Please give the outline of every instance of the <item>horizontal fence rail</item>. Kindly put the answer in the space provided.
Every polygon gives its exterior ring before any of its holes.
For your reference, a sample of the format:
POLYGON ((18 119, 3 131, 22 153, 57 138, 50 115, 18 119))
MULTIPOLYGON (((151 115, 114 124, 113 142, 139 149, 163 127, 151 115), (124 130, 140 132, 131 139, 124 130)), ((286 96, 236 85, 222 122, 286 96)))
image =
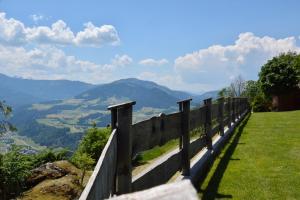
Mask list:
POLYGON ((212 151, 212 138, 217 134, 223 136, 225 127, 230 128, 242 116, 249 111, 249 104, 247 98, 228 98, 220 98, 213 102, 211 98, 204 100, 204 105, 198 108, 190 110, 190 105, 191 99, 184 100, 179 102, 179 112, 168 114, 161 113, 160 115, 138 123, 132 124, 132 113, 134 102, 130 102, 112 106, 108 108, 111 112, 111 126, 113 130, 108 142, 105 147, 90 179, 79 200, 92 199, 101 199, 108 198, 115 194, 122 194, 149 188, 158 185, 165 183, 177 172, 181 171, 182 175, 189 176, 190 172, 190 159, 205 148, 212 151), (149 169, 145 170, 132 178, 132 158, 139 153, 151 149, 156 146, 161 146, 174 139, 179 139, 179 148, 172 151, 159 157, 156 162, 157 164, 149 169), (193 131, 197 132, 198 138, 189 139, 193 131))

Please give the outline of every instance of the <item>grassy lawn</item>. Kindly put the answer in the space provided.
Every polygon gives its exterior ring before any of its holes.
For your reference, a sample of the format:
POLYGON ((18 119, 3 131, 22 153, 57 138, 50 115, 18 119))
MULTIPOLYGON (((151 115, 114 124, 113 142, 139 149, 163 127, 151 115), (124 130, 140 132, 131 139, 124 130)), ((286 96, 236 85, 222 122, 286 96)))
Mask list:
POLYGON ((241 199, 300 199, 300 111, 293 111, 291 112, 255 113, 247 120, 246 119, 235 132, 230 141, 216 160, 210 172, 204 181, 199 187, 199 196, 203 199, 216 199, 220 198, 241 199))

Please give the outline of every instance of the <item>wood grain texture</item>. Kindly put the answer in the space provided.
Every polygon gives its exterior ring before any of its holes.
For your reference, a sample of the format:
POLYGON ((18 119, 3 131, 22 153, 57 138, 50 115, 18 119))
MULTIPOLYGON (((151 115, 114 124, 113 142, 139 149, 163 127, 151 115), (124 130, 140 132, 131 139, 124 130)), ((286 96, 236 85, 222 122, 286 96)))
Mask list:
POLYGON ((195 109, 191 110, 190 113, 190 130, 192 130, 201 126, 204 125, 205 119, 205 108, 203 105, 202 107, 195 109))
POLYGON ((109 198, 112 193, 113 193, 115 181, 116 172, 117 152, 117 139, 116 128, 110 136, 109 140, 105 146, 94 170, 79 200, 98 200, 106 198, 109 198))
POLYGON ((140 199, 147 200, 171 200, 169 199, 176 200, 198 200, 198 196, 196 191, 192 184, 191 184, 190 180, 184 180, 179 182, 167 184, 159 186, 146 190, 129 194, 123 195, 113 198, 113 200, 136 200, 140 199))
POLYGON ((180 151, 177 149, 165 155, 160 157, 159 159, 154 161, 147 169, 140 174, 133 178, 133 182, 132 185, 133 191, 138 191, 166 183, 180 168, 181 166, 181 160, 182 156, 180 151))
POLYGON ((178 138, 181 133, 181 113, 177 112, 178 113, 174 113, 167 115, 162 115, 158 117, 154 117, 150 119, 134 124, 131 129, 132 133, 133 141, 133 154, 143 151, 148 150, 156 146, 160 146, 164 144, 172 139, 178 138))

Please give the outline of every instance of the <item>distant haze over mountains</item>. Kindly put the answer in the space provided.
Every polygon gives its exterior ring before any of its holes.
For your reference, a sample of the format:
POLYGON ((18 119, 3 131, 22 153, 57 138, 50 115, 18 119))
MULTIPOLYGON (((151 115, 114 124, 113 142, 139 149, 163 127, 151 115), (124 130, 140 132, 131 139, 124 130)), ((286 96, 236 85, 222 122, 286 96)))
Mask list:
POLYGON ((92 122, 96 122, 97 126, 102 127, 110 123, 110 114, 107 110, 107 106, 132 100, 137 102, 134 108, 133 122, 149 118, 162 112, 167 113, 177 111, 178 109, 177 101, 188 98, 193 98, 192 105, 199 105, 203 99, 211 97, 216 98, 217 91, 208 92, 201 95, 193 95, 189 93, 180 91, 175 91, 150 81, 145 81, 132 78, 115 81, 111 83, 99 85, 93 85, 75 81, 57 80, 59 81, 35 80, 30 80, 18 78, 13 78, 0 74, 0 99, 5 100, 15 108, 13 114, 12 122, 17 126, 19 134, 31 138, 37 143, 48 146, 57 147, 67 147, 74 149, 81 137, 83 132, 90 127, 92 122))
POLYGON ((208 92, 198 95, 192 94, 187 92, 172 90, 166 87, 150 81, 145 81, 133 78, 123 79, 106 84, 100 85, 95 85, 78 81, 60 80, 39 80, 27 79, 16 77, 11 77, 0 73, 0 100, 4 100, 13 107, 17 107, 34 103, 51 101, 54 100, 62 100, 81 95, 93 88, 94 90, 89 91, 93 97, 98 96, 97 92, 104 92, 103 95, 111 95, 113 93, 119 96, 125 96, 129 97, 134 94, 129 91, 123 90, 120 88, 129 87, 135 85, 136 89, 151 89, 155 93, 164 93, 177 99, 183 99, 189 97, 193 97, 194 102, 201 100, 205 97, 215 96, 216 91, 208 92))
POLYGON ((45 101, 58 100, 63 99, 70 98, 87 90, 95 86, 93 85, 77 81, 59 80, 35 80, 19 78, 11 77, 1 74, 0 75, 0 100, 5 100, 6 102, 14 107, 17 107, 23 105, 45 101))

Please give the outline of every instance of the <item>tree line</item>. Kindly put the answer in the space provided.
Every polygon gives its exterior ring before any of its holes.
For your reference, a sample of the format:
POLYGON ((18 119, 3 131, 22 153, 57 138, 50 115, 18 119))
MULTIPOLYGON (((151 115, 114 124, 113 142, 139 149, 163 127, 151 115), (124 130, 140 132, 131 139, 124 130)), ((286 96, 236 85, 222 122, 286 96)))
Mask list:
POLYGON ((300 88, 300 54, 293 52, 289 52, 287 53, 283 53, 278 56, 274 57, 262 66, 258 76, 259 77, 257 81, 251 80, 246 81, 240 76, 234 79, 231 84, 227 87, 220 90, 219 95, 221 97, 227 96, 232 97, 240 97, 238 96, 248 97, 252 108, 254 112, 263 112, 272 110, 272 96, 279 95, 283 95, 288 94, 300 88))

